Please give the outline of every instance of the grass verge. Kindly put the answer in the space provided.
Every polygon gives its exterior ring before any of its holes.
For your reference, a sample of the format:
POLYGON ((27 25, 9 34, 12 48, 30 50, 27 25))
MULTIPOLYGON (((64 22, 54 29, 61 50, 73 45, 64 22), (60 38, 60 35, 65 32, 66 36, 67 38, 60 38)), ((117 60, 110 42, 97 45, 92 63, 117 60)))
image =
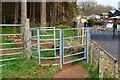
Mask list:
POLYGON ((60 69, 59 68, 58 66, 51 66, 43 67, 37 64, 39 63, 35 62, 37 61, 32 58, 31 59, 29 63, 27 62, 25 56, 24 58, 20 58, 17 60, 11 61, 6 63, 6 65, 2 67, 2 78, 53 78, 54 76, 54 72, 55 72, 60 69))
POLYGON ((93 64, 87 64, 84 60, 82 61, 73 62, 73 65, 80 65, 81 67, 89 72, 89 77, 88 75, 86 79, 89 80, 99 80, 99 76, 96 70, 97 69, 95 69, 93 64))

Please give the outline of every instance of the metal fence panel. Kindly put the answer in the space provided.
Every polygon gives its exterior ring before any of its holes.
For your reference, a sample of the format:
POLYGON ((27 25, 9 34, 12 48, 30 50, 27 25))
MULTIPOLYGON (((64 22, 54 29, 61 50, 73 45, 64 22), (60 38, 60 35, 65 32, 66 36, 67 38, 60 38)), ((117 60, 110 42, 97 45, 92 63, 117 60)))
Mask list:
MULTIPOLYGON (((23 46, 24 43, 22 39, 22 34, 20 33, 16 34, 12 34, 11 33, 7 34, 0 34, 0 43, 1 41, 0 46, 1 47, 0 52, 1 52, 0 57, 1 57, 0 62, 2 62, 2 64, 0 66, 2 66, 6 65, 7 62, 15 60, 23 56, 21 55, 24 55, 24 44, 23 46)), ((2 28, 6 26, 12 27, 16 26, 14 27, 21 27, 24 25, 20 24, 0 24, 0 25, 2 28)))

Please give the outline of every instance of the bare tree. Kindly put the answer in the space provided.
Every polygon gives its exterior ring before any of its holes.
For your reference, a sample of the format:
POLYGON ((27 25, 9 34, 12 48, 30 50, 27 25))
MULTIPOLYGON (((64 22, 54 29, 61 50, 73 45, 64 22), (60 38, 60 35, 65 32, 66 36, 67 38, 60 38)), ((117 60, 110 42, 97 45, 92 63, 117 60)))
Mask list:
MULTIPOLYGON (((19 4, 18 2, 15 2, 15 12, 14 23, 17 24, 18 22, 18 16, 19 4)), ((16 27, 14 27, 13 31, 16 32, 16 27)))
POLYGON ((21 4, 21 23, 24 25, 22 29, 21 30, 21 31, 23 35, 24 45, 24 50, 26 54, 27 52, 27 58, 26 56, 28 63, 30 59, 30 53, 28 49, 29 48, 30 49, 29 45, 28 47, 28 41, 29 43, 28 38, 29 33, 30 34, 28 30, 27 30, 29 26, 29 20, 25 19, 27 18, 27 4, 26 0, 20 0, 22 1, 21 4), (27 44, 26 45, 26 43, 27 43, 27 44))
POLYGON ((35 2, 33 2, 32 11, 32 24, 35 24, 35 13, 36 9, 35 6, 36 6, 35 2))
MULTIPOLYGON (((21 0, 21 24, 25 25, 25 20, 27 17, 27 5, 26 0, 21 0)), ((23 31, 25 27, 26 26, 22 27, 21 32, 22 30, 22 34, 24 31, 23 31)))
MULTIPOLYGON (((45 2, 41 2, 41 27, 46 27, 46 1, 45 3, 46 0, 43 1, 45 2)), ((44 29, 43 33, 47 32, 45 31, 44 29)))

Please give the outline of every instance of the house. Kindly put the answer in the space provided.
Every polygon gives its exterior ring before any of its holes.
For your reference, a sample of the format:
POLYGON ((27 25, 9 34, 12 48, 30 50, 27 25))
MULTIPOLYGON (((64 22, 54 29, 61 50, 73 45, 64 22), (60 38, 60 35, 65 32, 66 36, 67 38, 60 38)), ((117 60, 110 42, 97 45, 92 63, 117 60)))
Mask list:
POLYGON ((113 17, 115 12, 115 10, 110 10, 108 13, 108 18, 113 17))
POLYGON ((109 14, 110 13, 101 13, 100 16, 101 19, 107 19, 109 14))
POLYGON ((114 16, 120 16, 120 10, 116 10, 114 14, 114 16))
POLYGON ((105 24, 104 24, 106 28, 113 28, 113 20, 109 19, 106 19, 105 22, 105 24))
POLYGON ((120 17, 120 10, 110 10, 108 13, 108 18, 114 17, 118 18, 116 17, 120 17))
POLYGON ((97 20, 100 19, 100 16, 95 14, 93 14, 88 17, 91 18, 91 17, 97 19, 97 20))

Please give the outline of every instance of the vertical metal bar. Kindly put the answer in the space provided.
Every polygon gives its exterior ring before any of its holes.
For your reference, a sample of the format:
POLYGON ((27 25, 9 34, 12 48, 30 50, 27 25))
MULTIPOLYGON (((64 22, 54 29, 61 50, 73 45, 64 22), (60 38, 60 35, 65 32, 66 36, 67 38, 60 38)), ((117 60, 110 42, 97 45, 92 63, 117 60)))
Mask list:
POLYGON ((38 51, 39 63, 40 64, 41 63, 40 56, 40 30, 38 28, 37 33, 37 39, 38 51))
POLYGON ((62 37, 63 46, 63 65, 64 63, 64 28, 62 32, 63 38, 62 37))
POLYGON ((85 53, 84 54, 85 59, 86 57, 86 45, 87 47, 86 42, 86 28, 84 31, 84 45, 85 43, 84 51, 85 53))
POLYGON ((63 46, 63 29, 60 29, 60 65, 62 68, 63 62, 63 57, 64 59, 63 55, 64 57, 63 52, 64 54, 63 49, 64 51, 63 46))
POLYGON ((89 42, 89 29, 87 29, 86 34, 86 60, 88 64, 88 54, 89 42))
POLYGON ((32 43, 32 30, 30 30, 30 55, 32 55, 32 49, 31 51, 32 43))
POLYGON ((91 48, 92 58, 92 62, 93 64, 94 56, 94 52, 93 47, 91 42, 91 48))
MULTIPOLYGON (((0 1, 0 25, 2 22, 2 18, 3 20, 2 15, 2 1, 0 1)), ((2 72, 2 66, 3 66, 2 62, 1 60, 0 62, 0 80, 2 80, 3 75, 2 77, 3 70, 2 72)), ((2 60, 2 56, 0 56, 0 59, 2 60)), ((2 32, 2 27, 0 28, 1 30, 0 31, 2 32)), ((2 43, 2 40, 0 40, 0 43, 2 43)), ((0 51, 0 55, 2 52, 3 51, 0 51)), ((0 48, 2 48, 1 46, 0 48)))
POLYGON ((89 47, 88 42, 88 34, 89 36, 88 31, 89 31, 86 27, 85 32, 85 36, 86 34, 84 41, 85 39, 85 52, 84 57, 86 57, 86 61, 88 64, 88 45, 89 47))
POLYGON ((114 80, 116 80, 116 62, 115 60, 114 67, 114 80))
POLYGON ((54 29, 54 55, 56 58, 56 35, 55 26, 54 29))

